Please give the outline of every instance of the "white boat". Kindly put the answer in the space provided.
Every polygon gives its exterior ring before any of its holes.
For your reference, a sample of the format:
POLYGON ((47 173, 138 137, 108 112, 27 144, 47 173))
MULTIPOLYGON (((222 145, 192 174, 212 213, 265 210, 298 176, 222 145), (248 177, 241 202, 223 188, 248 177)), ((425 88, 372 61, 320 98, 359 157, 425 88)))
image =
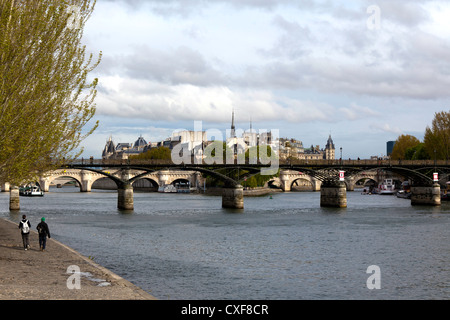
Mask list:
POLYGON ((177 192, 177 188, 174 186, 170 184, 171 185, 167 185, 161 186, 158 188, 158 192, 169 193, 175 193, 177 192))
POLYGON ((189 183, 178 183, 177 185, 176 183, 176 188, 178 193, 190 193, 191 190, 190 185, 189 183))
POLYGON ((22 187, 19 191, 19 194, 22 196, 43 196, 44 194, 44 193, 40 188, 39 186, 27 186, 23 188, 22 187))
POLYGON ((385 179, 382 184, 379 185, 378 190, 378 194, 386 195, 395 193, 395 185, 393 179, 385 179))

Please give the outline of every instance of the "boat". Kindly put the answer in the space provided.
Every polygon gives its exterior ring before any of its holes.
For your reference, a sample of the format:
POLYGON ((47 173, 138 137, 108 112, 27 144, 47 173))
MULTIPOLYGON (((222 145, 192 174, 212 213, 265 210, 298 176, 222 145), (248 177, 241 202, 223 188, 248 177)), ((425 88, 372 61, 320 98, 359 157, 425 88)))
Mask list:
POLYGON ((404 181, 402 184, 402 189, 397 192, 396 195, 399 198, 409 199, 411 198, 411 194, 409 182, 408 181, 404 181))
POLYGON ((171 185, 167 185, 161 186, 158 188, 158 192, 167 193, 174 193, 178 192, 176 187, 170 184, 171 185))
POLYGON ((44 192, 41 190, 39 186, 32 186, 28 185, 19 189, 19 195, 24 196, 32 197, 37 196, 41 197, 44 196, 44 192))
POLYGON ((442 194, 441 192, 441 201, 450 201, 450 181, 446 183, 446 190, 445 188, 442 194))
POLYGON ((363 195, 369 195, 376 194, 376 190, 371 186, 371 187, 368 188, 370 189, 364 188, 363 191, 360 193, 363 195))
POLYGON ((395 193, 395 185, 393 181, 393 179, 385 179, 382 184, 379 185, 377 193, 383 195, 391 195, 395 193))
POLYGON ((411 193, 405 190, 399 190, 396 194, 397 197, 399 198, 410 199, 411 197, 411 193))
POLYGON ((177 183, 176 186, 177 192, 180 193, 190 193, 191 190, 190 185, 189 183, 177 183))

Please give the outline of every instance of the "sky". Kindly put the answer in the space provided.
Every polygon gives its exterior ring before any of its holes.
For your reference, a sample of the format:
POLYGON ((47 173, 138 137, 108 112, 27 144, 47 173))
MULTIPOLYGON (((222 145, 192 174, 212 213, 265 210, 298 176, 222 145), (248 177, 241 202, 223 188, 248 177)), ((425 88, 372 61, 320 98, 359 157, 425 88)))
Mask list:
POLYGON ((95 119, 101 124, 94 133, 83 141, 84 152, 82 156, 99 158, 107 140, 111 137, 115 143, 123 142, 134 143, 141 134, 148 143, 163 140, 179 129, 193 130, 195 120, 205 130, 220 130, 225 135, 231 124, 231 114, 234 109, 236 129, 248 130, 251 122, 254 131, 274 130, 281 137, 300 139, 305 147, 318 145, 324 147, 330 134, 335 144, 337 158, 341 147, 343 159, 386 155, 386 141, 395 140, 402 134, 411 134, 422 140, 426 127, 431 125, 435 112, 450 111, 450 3, 446 1, 409 0, 332 1, 306 0, 98 0, 94 12, 85 26, 83 40, 88 52, 103 54, 102 63, 89 75, 99 79, 95 119))

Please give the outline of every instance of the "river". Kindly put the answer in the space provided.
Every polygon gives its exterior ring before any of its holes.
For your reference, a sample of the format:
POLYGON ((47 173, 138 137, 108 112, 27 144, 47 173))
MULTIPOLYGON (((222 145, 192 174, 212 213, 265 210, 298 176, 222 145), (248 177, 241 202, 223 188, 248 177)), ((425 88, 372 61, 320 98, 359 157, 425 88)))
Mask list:
POLYGON ((82 194, 74 187, 53 188, 41 198, 21 198, 21 210, 17 213, 9 213, 9 193, 0 193, 0 215, 16 222, 26 213, 34 229, 42 216, 46 217, 52 236, 147 291, 159 299, 266 299, 275 300, 286 299, 450 299, 450 203, 444 203, 439 207, 411 207, 410 201, 393 196, 363 195, 357 191, 347 193, 348 209, 320 208, 320 192, 302 192, 276 193, 271 197, 246 197, 243 212, 221 209, 221 197, 196 194, 134 193, 134 213, 123 213, 117 209, 117 193, 113 191, 97 191, 82 194), (379 283, 380 289, 369 289, 367 283, 372 274, 379 276, 371 283, 379 283), (379 266, 379 272, 368 273, 368 266, 379 266))

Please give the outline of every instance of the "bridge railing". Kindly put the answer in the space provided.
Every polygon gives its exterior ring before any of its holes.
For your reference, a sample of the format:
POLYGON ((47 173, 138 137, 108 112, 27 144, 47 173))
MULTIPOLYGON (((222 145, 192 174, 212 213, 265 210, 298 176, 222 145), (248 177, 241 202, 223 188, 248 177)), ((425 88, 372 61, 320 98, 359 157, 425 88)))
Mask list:
MULTIPOLYGON (((282 166, 320 166, 327 167, 347 166, 354 167, 361 166, 384 167, 396 166, 407 167, 426 167, 441 166, 448 167, 450 164, 450 160, 369 160, 365 159, 359 160, 303 160, 297 159, 283 160, 279 159, 278 164, 282 166)), ((176 165, 170 160, 152 159, 93 159, 95 158, 86 159, 80 158, 65 164, 67 165, 100 166, 143 166, 147 165, 158 166, 172 166, 176 165)), ((225 163, 225 165, 271 165, 269 164, 260 162, 254 163, 249 163, 248 159, 245 163, 238 162, 236 159, 234 163, 225 163)), ((200 163, 192 161, 185 165, 211 165, 203 161, 200 163)))
POLYGON ((371 160, 365 159, 359 160, 355 160, 349 159, 351 160, 302 160, 280 161, 280 164, 284 164, 301 165, 308 166, 306 165, 327 166, 379 166, 381 167, 398 166, 429 167, 436 166, 450 166, 450 161, 446 160, 389 160, 371 160))

